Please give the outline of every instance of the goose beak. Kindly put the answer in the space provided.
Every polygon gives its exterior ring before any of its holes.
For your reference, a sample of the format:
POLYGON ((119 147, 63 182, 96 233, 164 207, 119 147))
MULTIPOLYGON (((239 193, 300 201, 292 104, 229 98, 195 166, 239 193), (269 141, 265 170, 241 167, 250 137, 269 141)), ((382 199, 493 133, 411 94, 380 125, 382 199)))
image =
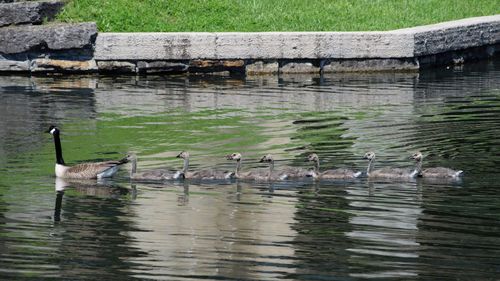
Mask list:
POLYGON ((230 154, 225 156, 227 160, 232 160, 232 156, 230 154))

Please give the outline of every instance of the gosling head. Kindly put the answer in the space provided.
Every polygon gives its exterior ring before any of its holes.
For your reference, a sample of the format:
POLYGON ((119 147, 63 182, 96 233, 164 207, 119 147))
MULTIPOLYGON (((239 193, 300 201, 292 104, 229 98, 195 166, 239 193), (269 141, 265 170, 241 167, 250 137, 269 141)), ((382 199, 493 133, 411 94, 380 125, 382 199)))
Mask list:
POLYGON ((422 161, 423 157, 422 153, 421 152, 417 152, 413 154, 412 155, 410 158, 418 162, 418 161, 422 161))
POLYGON ((226 155, 226 159, 229 160, 233 160, 240 161, 242 157, 243 156, 239 153, 234 153, 226 155))
POLYGON ((56 126, 53 125, 52 124, 46 132, 51 134, 54 135, 59 134, 60 131, 59 130, 56 126))
POLYGON ((366 159, 370 161, 374 159, 375 159, 375 153, 371 151, 366 153, 365 154, 363 158, 364 159, 366 159))
POLYGON ((183 151, 179 153, 176 157, 177 158, 188 159, 189 157, 189 153, 187 151, 183 151))
POLYGON ((317 154, 315 153, 313 153, 309 155, 308 154, 307 161, 312 162, 319 162, 319 158, 317 154))
POLYGON ((126 156, 127 160, 131 161, 136 160, 137 160, 137 156, 136 154, 132 152, 133 153, 128 153, 126 156))
POLYGON ((260 159, 259 163, 260 162, 266 162, 270 163, 274 162, 273 156, 270 154, 268 154, 264 156, 260 159))

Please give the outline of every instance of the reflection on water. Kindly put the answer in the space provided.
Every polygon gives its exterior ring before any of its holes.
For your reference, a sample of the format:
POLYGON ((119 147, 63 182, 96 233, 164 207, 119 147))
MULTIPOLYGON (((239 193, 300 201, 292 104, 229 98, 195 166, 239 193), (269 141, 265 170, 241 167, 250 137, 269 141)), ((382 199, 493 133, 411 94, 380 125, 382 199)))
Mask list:
POLYGON ((499 216, 500 212, 496 168, 500 163, 500 60, 494 60, 453 69, 439 69, 418 73, 380 74, 345 74, 326 76, 284 76, 252 77, 245 80, 222 77, 130 76, 120 77, 69 76, 30 77, 0 76, 0 279, 101 279, 141 279, 316 280, 398 279, 403 280, 463 279, 468 280, 496 279, 500 259, 499 216), (61 126, 65 160, 72 162, 116 158, 130 151, 140 156, 140 169, 169 167, 178 170, 182 164, 174 157, 182 150, 190 151, 192 168, 234 169, 234 163, 225 159, 226 154, 239 151, 244 157, 242 169, 267 168, 257 162, 263 154, 273 153, 277 168, 291 166, 307 168, 306 156, 314 151, 320 156, 322 169, 344 167, 365 171, 367 163, 360 158, 370 149, 377 153, 377 167, 413 167, 409 155, 419 149, 426 155, 424 166, 446 166, 466 171, 462 181, 419 179, 415 181, 311 181, 274 183, 235 181, 208 182, 130 183, 124 170, 112 181, 66 181, 53 178, 54 151, 50 135, 42 133, 51 123, 61 126))

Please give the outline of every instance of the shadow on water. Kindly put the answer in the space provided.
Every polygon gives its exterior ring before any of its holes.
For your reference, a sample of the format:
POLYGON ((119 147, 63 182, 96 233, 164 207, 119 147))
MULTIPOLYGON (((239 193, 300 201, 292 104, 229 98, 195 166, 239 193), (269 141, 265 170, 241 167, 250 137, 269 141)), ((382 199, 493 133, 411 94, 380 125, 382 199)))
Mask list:
POLYGON ((497 278, 500 251, 498 186, 495 169, 499 165, 500 105, 500 60, 494 60, 447 69, 435 69, 418 73, 380 74, 290 75, 254 77, 235 79, 225 77, 157 76, 96 77, 92 76, 36 77, 0 76, 0 253, 0 279, 72 280, 89 279, 116 280, 120 279, 315 280, 397 279, 402 280, 484 280, 497 278), (419 179, 412 181, 299 181, 274 182, 223 181, 219 182, 187 181, 157 183, 129 182, 124 170, 110 182, 57 181, 54 194, 53 177, 54 149, 50 135, 41 132, 54 123, 61 127, 64 156, 69 163, 115 158, 130 152, 140 155, 140 169, 161 168, 180 169, 182 165, 175 156, 186 149, 191 155, 190 169, 211 168, 234 171, 234 162, 227 161, 223 155, 239 151, 243 156, 242 170, 267 169, 257 161, 267 153, 273 153, 278 170, 288 166, 310 168, 305 159, 312 152, 318 153, 323 170, 344 167, 365 172, 367 163, 361 159, 366 151, 377 151, 376 168, 391 167, 411 168, 410 154, 419 150, 424 154, 424 167, 444 166, 466 171, 462 181, 419 179))

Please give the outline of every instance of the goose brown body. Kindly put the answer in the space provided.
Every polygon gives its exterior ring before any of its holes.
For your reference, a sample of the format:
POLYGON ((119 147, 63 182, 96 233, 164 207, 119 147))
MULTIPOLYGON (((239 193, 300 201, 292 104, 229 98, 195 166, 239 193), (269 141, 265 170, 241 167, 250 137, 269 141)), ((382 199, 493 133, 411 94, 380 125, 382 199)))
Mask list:
POLYGON ((123 160, 117 161, 109 161, 90 163, 82 163, 71 166, 56 164, 56 176, 61 178, 76 179, 93 179, 109 177, 113 175, 117 172, 119 166, 129 161, 125 157, 123 160))

